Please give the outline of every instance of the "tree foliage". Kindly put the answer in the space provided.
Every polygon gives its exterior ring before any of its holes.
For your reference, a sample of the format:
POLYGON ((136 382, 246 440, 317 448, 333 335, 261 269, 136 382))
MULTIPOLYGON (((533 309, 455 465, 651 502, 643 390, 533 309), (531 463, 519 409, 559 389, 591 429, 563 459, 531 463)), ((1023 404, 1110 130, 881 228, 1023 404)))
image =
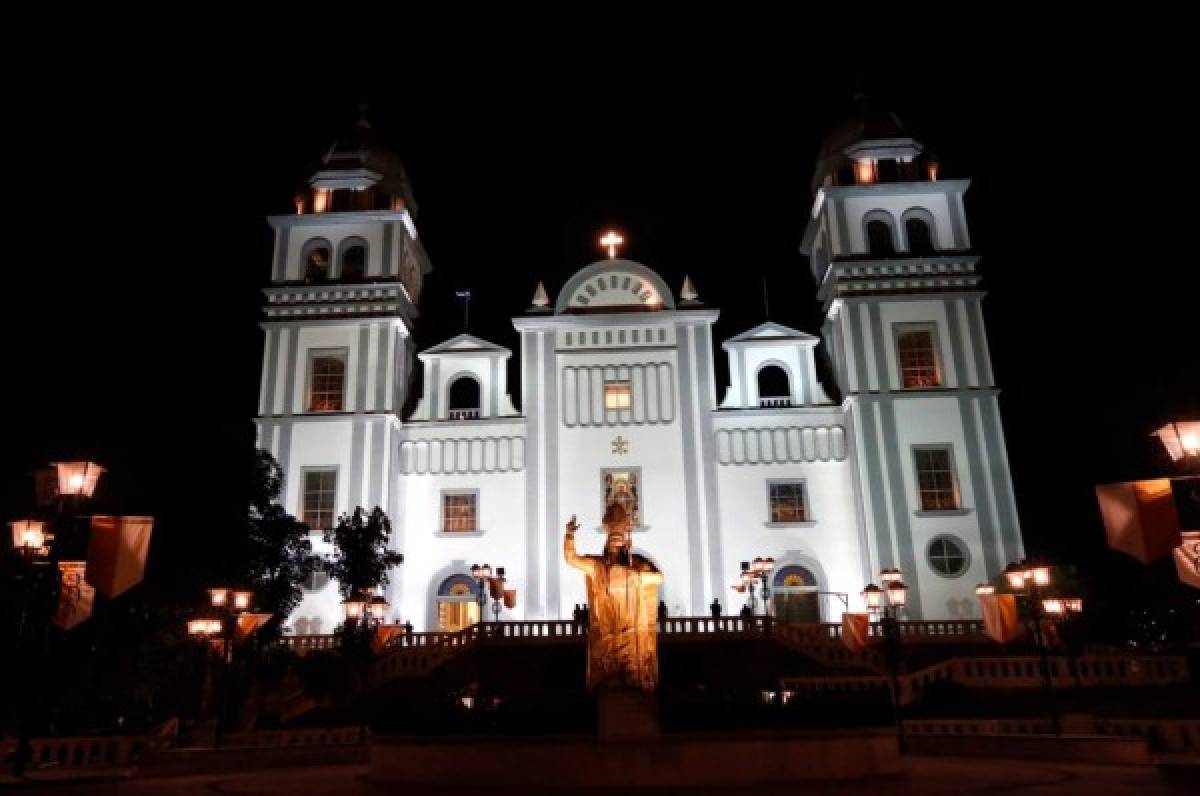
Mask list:
POLYGON ((268 451, 258 450, 254 460, 251 493, 248 509, 244 564, 246 573, 255 589, 255 600, 260 610, 272 613, 274 618, 263 631, 276 633, 281 623, 295 608, 303 597, 302 585, 316 564, 308 537, 309 528, 283 509, 278 500, 282 491, 283 479, 281 468, 268 451))
POLYGON ((403 562, 403 555, 388 548, 391 531, 390 521, 381 508, 377 507, 368 513, 359 506, 350 516, 342 515, 333 529, 325 534, 325 541, 333 544, 334 552, 326 565, 329 575, 338 581, 340 594, 344 597, 371 591, 387 583, 389 570, 403 562))

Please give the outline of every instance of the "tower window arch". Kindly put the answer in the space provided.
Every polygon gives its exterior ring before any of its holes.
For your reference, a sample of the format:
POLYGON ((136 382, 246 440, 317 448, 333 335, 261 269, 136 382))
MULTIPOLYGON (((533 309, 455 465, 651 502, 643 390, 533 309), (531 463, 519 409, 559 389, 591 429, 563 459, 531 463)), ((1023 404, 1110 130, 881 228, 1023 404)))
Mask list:
POLYGON ((792 405, 792 394, 789 374, 785 369, 775 364, 765 364, 757 371, 757 380, 759 403, 760 407, 785 407, 792 405))
POLYGON ((332 247, 328 241, 318 237, 307 242, 302 250, 301 265, 303 272, 303 279, 306 284, 318 284, 328 281, 332 259, 332 247))
POLYGON ((451 381, 448 390, 448 417, 452 420, 461 420, 478 419, 481 415, 481 390, 479 382, 473 376, 464 374, 451 381))
POLYGON ((348 282, 359 282, 364 281, 366 273, 367 255, 367 244, 362 238, 352 237, 342 242, 339 248, 338 276, 341 281, 348 282))
POLYGON ((874 211, 864 217, 865 237, 869 254, 876 257, 892 257, 896 251, 896 244, 892 217, 884 211, 874 211))
POLYGON ((935 218, 926 208, 914 207, 906 210, 902 216, 908 251, 914 255, 930 255, 935 253, 939 248, 936 236, 935 218))

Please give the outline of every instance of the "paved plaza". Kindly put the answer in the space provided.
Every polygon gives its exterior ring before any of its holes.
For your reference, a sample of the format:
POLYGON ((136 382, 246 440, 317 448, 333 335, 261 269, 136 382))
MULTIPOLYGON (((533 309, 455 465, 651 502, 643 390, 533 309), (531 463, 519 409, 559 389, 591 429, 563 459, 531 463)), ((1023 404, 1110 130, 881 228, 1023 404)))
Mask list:
MULTIPOLYGON (((939 796, 943 794, 1028 794, 1032 796, 1052 796, 1056 794, 1103 794, 1107 796, 1156 796, 1160 794, 1195 794, 1200 788, 1200 765, 1161 768, 1087 765, 988 759, 942 758, 908 758, 904 777, 841 784, 833 783, 771 788, 719 789, 720 796, 770 796, 788 794, 872 794, 939 796)), ((105 796, 114 795, 181 796, 221 794, 244 794, 251 796, 335 794, 339 796, 367 796, 390 793, 418 793, 412 788, 377 786, 369 782, 365 765, 281 769, 154 779, 18 784, 0 780, 0 789, 23 793, 105 796)), ((694 789, 656 789, 620 788, 622 795, 643 793, 702 794, 694 789)), ((427 791, 433 793, 478 795, 482 789, 427 791)), ((603 793, 591 791, 547 789, 538 793, 603 793)), ((488 785, 484 790, 490 794, 518 793, 488 785)))

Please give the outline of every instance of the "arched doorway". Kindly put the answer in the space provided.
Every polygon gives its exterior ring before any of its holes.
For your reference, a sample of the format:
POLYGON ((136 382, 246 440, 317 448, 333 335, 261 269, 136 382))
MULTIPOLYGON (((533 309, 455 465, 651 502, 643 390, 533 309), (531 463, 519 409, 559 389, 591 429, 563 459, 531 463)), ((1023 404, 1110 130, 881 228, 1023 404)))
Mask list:
POLYGON ((816 578, 809 569, 798 565, 786 565, 777 570, 773 578, 772 597, 775 618, 779 621, 791 623, 821 622, 819 599, 819 586, 816 578))
POLYGON ((479 621, 479 609, 477 600, 478 586, 475 580, 465 574, 456 574, 445 579, 439 586, 436 597, 438 625, 438 630, 445 632, 455 632, 479 621))

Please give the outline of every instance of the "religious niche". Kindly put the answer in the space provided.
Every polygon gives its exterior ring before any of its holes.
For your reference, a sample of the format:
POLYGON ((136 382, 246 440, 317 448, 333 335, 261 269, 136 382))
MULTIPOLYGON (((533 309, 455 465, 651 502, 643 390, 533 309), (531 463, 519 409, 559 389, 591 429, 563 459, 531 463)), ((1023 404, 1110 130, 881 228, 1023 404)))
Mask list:
POLYGON ((639 528, 642 524, 640 498, 640 468, 631 468, 627 469, 609 469, 604 472, 604 509, 614 504, 619 505, 624 509, 629 519, 631 528, 639 528))

